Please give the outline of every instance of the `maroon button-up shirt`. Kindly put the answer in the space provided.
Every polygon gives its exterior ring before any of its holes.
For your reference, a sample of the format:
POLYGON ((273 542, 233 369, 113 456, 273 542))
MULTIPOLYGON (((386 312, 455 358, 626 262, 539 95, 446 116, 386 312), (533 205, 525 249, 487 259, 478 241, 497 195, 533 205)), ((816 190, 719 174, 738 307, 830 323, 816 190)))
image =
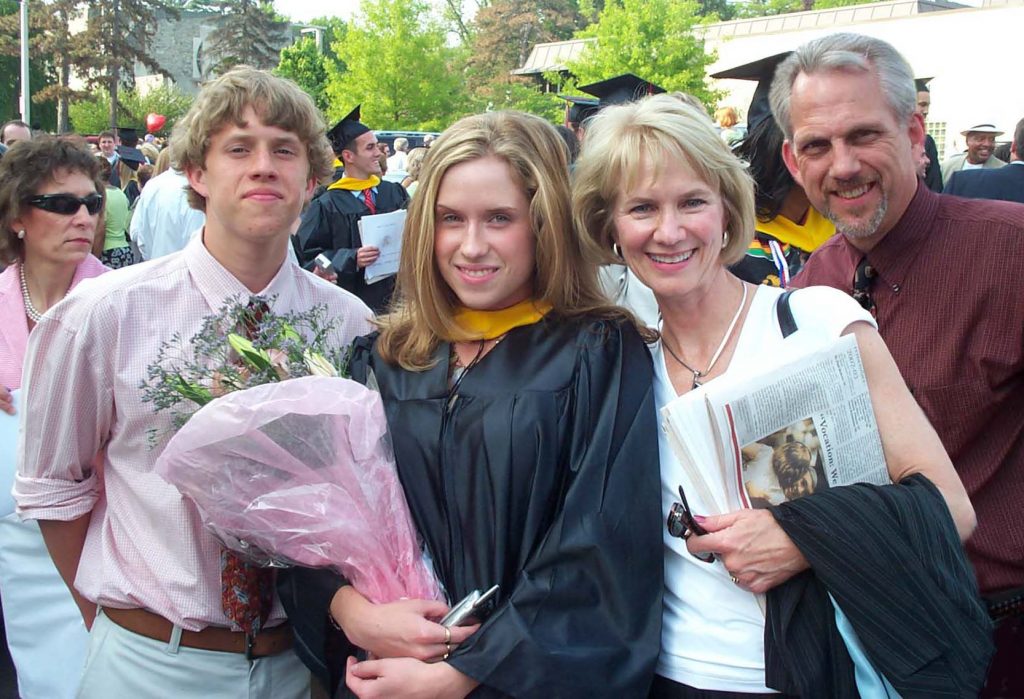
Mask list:
MULTIPOLYGON (((877 273, 872 290, 879 330, 911 390, 938 433, 970 495, 978 520, 978 528, 966 545, 983 593, 1024 585, 1024 288, 1024 204, 939 196, 920 184, 913 200, 895 227, 866 256, 877 273)), ((828 285, 850 293, 855 270, 864 255, 838 234, 817 250, 791 286, 828 285)))

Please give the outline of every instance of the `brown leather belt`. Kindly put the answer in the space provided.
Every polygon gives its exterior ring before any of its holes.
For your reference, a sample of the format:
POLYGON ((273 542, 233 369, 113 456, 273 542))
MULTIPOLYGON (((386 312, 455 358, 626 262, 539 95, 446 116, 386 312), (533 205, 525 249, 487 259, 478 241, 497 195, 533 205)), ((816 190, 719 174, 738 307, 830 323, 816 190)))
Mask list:
MULTIPOLYGON (((265 630, 251 637, 240 631, 233 631, 225 627, 210 626, 198 631, 181 630, 180 645, 196 649, 245 654, 250 658, 276 655, 293 647, 293 638, 291 626, 287 623, 265 630)), ((103 612, 109 619, 126 630, 158 641, 169 642, 173 631, 173 622, 142 608, 120 609, 103 607, 103 612)))

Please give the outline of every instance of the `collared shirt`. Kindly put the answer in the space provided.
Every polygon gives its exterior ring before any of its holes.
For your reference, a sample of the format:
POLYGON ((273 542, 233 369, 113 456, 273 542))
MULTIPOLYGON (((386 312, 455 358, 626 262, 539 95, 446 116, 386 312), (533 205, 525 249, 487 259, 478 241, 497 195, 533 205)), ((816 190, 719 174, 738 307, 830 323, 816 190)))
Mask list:
MULTIPOLYGON (((351 190, 352 195, 356 198, 361 202, 365 204, 366 202, 365 194, 365 190, 351 190)), ((378 187, 371 187, 375 200, 378 193, 378 187)))
MULTIPOLYGON (((1024 205, 986 200, 972 200, 935 194, 922 184, 896 226, 866 255, 877 274, 872 290, 879 330, 909 387, 939 435, 965 485, 977 515, 978 528, 966 545, 983 593, 1024 584, 1024 406, 1024 254, 1024 205)), ((841 235, 832 238, 814 253, 792 286, 828 285, 850 293, 855 269, 864 256, 841 235)))
POLYGON ((189 206, 186 193, 187 179, 182 173, 170 169, 149 181, 138 198, 130 226, 131 239, 137 244, 144 259, 150 260, 184 249, 195 232, 205 224, 205 214, 189 206))
MULTIPOLYGON (((19 468, 14 491, 20 514, 31 519, 68 521, 92 513, 75 586, 85 597, 109 608, 146 608, 190 630, 231 625, 221 610, 220 545, 203 527, 196 509, 152 470, 173 426, 169 412, 154 413, 153 404, 143 402, 141 384, 161 345, 176 333, 187 340, 199 332, 205 317, 217 312, 228 298, 250 295, 244 286, 209 254, 198 235, 182 253, 128 268, 83 285, 47 313, 31 335, 25 371, 25 405, 19 449, 19 468), (106 445, 101 478, 90 466, 91 457, 106 445), (149 436, 152 429, 165 436, 151 449, 149 436)), ((287 261, 261 295, 277 296, 271 307, 276 311, 301 310, 318 303, 327 304, 329 316, 337 319, 332 341, 345 344, 370 330, 370 310, 353 295, 313 276, 287 261)), ((269 625, 284 618, 279 602, 275 601, 269 625)))

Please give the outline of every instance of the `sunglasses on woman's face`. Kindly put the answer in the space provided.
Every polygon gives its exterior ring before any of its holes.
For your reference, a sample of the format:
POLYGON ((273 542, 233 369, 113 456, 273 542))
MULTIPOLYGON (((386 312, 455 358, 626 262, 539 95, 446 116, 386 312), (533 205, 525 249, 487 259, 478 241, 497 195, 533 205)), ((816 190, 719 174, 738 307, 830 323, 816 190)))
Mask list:
POLYGON ((103 197, 96 192, 85 197, 78 197, 65 193, 40 195, 30 198, 28 203, 37 208, 53 213, 64 215, 75 215, 84 204, 89 215, 96 215, 103 207, 103 197))

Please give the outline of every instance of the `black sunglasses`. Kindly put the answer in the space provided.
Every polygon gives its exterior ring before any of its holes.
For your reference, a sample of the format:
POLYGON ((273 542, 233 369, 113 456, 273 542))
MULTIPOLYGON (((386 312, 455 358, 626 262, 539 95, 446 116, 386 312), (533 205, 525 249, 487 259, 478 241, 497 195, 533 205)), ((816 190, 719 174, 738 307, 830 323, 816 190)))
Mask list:
MULTIPOLYGON (((667 521, 667 526, 669 534, 674 537, 686 540, 692 535, 702 536, 708 533, 694 518, 687 502, 683 488, 679 485, 678 490, 681 502, 674 503, 670 510, 667 521)), ((715 559, 714 553, 692 554, 699 560, 708 563, 713 563, 715 559)))
POLYGON ((91 216, 100 212, 103 207, 104 200, 100 194, 94 193, 82 198, 65 193, 36 195, 28 200, 29 204, 37 208, 53 213, 64 215, 72 215, 78 212, 80 207, 84 205, 91 216))

